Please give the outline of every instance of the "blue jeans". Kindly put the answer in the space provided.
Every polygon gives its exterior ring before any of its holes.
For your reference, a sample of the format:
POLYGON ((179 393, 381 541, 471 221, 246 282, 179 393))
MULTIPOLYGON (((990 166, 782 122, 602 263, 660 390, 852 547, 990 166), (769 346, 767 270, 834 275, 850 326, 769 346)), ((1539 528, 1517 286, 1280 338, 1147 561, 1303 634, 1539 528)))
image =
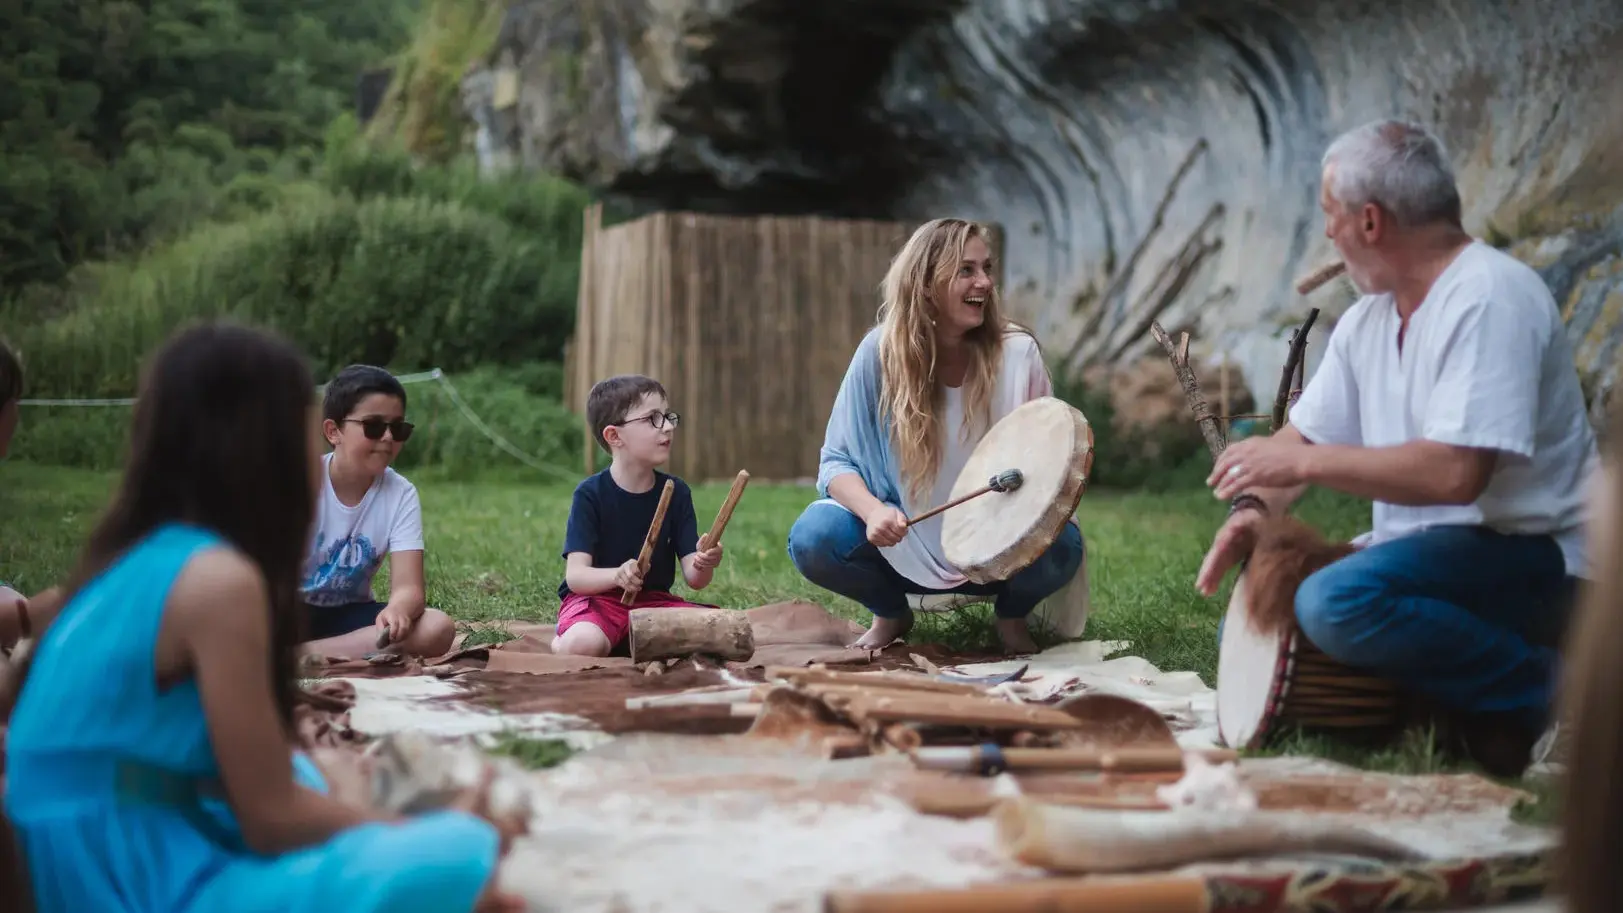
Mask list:
POLYGON ((1303 634, 1330 657, 1350 667, 1369 670, 1453 712, 1507 714, 1535 731, 1545 728, 1557 679, 1558 649, 1576 593, 1577 579, 1568 575, 1560 549, 1549 535, 1507 535, 1478 526, 1436 527, 1362 549, 1307 576, 1297 591, 1294 610, 1303 634))
POLYGON ((952 589, 931 589, 914 582, 895 571, 876 546, 866 540, 866 526, 854 514, 835 504, 817 503, 808 507, 792 526, 788 538, 788 553, 796 567, 811 583, 860 603, 877 617, 898 618, 909 614, 907 595, 953 593, 993 596, 996 615, 1002 618, 1026 618, 1043 599, 1065 586, 1079 570, 1086 550, 1078 527, 1069 523, 1041 557, 1005 581, 983 584, 967 583, 952 589))

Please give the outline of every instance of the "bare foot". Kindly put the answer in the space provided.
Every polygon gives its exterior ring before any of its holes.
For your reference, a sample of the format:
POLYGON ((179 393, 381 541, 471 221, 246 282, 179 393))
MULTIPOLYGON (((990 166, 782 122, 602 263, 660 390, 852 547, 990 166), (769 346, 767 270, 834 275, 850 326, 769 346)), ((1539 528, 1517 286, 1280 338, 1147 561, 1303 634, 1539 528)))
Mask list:
POLYGON ((1007 619, 998 617, 995 622, 995 628, 1006 651, 1013 654, 1033 654, 1041 651, 1031 636, 1024 618, 1007 619))
POLYGON ((914 621, 914 615, 911 611, 898 618, 885 618, 876 616, 872 625, 867 632, 850 646, 856 648, 873 650, 882 649, 898 638, 904 637, 912 628, 914 621))

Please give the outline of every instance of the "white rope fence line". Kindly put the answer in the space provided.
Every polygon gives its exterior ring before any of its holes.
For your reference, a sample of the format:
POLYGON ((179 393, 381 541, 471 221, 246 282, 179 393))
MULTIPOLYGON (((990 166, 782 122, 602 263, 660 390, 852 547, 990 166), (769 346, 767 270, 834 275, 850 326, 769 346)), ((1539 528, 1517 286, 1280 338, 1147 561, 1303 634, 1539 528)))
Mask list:
MULTIPOLYGON (((519 448, 493 429, 474 412, 440 368, 427 371, 395 376, 402 385, 437 382, 464 419, 500 449, 532 469, 562 480, 576 480, 576 475, 560 467, 543 463, 519 448)), ((119 398, 20 399, 18 405, 44 407, 93 407, 130 406, 137 402, 135 398, 119 398)), ((316 389, 324 390, 326 385, 321 385, 316 389)))

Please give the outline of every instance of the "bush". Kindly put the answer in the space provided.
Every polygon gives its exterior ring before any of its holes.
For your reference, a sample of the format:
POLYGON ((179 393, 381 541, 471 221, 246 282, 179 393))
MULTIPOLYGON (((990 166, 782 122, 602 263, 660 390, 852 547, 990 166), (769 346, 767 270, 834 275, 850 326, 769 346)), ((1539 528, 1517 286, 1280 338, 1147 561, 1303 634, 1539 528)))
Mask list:
MULTIPOLYGON (((430 477, 462 479, 490 474, 547 482, 574 481, 582 475, 583 427, 580 419, 564 408, 556 395, 535 392, 529 385, 552 372, 552 366, 542 364, 500 368, 484 367, 448 377, 461 400, 486 426, 533 460, 548 468, 538 471, 502 449, 464 415, 440 383, 426 382, 408 386, 408 417, 417 428, 394 466, 406 474, 421 472, 430 477)), ((38 463, 101 470, 119 470, 125 458, 131 411, 127 406, 98 407, 26 407, 11 449, 11 458, 38 463)))
POLYGON ((1094 459, 1089 487, 1162 491, 1201 487, 1211 467, 1211 461, 1198 427, 1193 421, 1173 423, 1149 429, 1119 429, 1114 420, 1115 410, 1108 391, 1091 389, 1079 380, 1066 382, 1055 368, 1055 396, 1081 409, 1094 432, 1094 459))
POLYGON ((567 410, 556 393, 539 393, 529 385, 546 374, 551 365, 535 364, 512 367, 485 367, 448 377, 450 390, 438 383, 425 383, 408 387, 408 418, 416 425, 413 437, 403 449, 395 464, 403 472, 426 467, 447 477, 462 478, 494 471, 505 475, 518 474, 543 482, 574 481, 581 477, 585 427, 580 417, 567 410), (451 395, 451 390, 485 426, 547 470, 536 470, 504 450, 462 412, 451 395))
POLYGON ((278 328, 304 347, 321 375, 354 361, 383 365, 400 372, 437 366, 454 373, 478 365, 559 359, 572 327, 578 252, 562 258, 555 240, 515 228, 513 222, 453 201, 383 197, 364 200, 324 194, 297 200, 243 222, 204 229, 136 261, 105 266, 81 291, 70 292, 66 311, 42 322, 6 320, 13 341, 27 364, 33 396, 127 396, 134 390, 141 360, 176 327, 198 317, 229 315, 278 328))

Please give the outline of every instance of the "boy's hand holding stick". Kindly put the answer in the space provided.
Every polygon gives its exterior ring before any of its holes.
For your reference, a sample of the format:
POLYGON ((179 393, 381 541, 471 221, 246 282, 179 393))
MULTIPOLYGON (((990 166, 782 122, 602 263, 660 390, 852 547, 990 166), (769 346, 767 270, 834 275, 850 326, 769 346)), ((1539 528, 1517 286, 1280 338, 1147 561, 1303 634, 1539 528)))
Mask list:
MULTIPOLYGON (((639 573, 645 575, 649 567, 654 549, 662 527, 670 500, 674 490, 674 482, 668 478, 662 490, 660 499, 637 560, 639 573)), ((622 603, 630 605, 641 587, 633 587, 622 590, 622 603)))
POLYGON ((740 470, 735 479, 711 529, 700 538, 697 550, 704 551, 719 544, 724 530, 751 476, 746 470, 740 470))

